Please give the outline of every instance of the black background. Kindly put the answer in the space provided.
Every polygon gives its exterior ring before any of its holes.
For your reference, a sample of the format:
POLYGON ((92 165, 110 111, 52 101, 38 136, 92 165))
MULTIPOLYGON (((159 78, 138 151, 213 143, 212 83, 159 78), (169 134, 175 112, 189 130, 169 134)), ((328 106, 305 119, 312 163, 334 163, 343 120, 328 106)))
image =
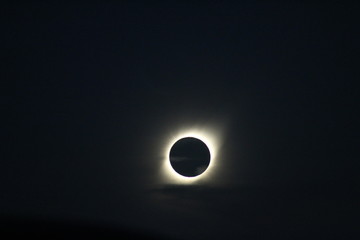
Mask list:
POLYGON ((0 206, 2 233, 68 235, 114 234, 120 236, 142 233, 144 238, 161 236, 181 239, 242 237, 248 239, 274 237, 332 237, 345 239, 357 234, 359 164, 357 150, 359 105, 357 88, 359 31, 357 22, 359 7, 356 3, 336 1, 324 2, 266 1, 224 2, 160 1, 155 3, 106 1, 102 3, 54 3, 10 4, 1 6, 1 121, 0 206), (224 128, 220 174, 204 183, 189 185, 176 184, 158 177, 160 156, 170 131, 181 122, 200 125, 211 121, 224 128))

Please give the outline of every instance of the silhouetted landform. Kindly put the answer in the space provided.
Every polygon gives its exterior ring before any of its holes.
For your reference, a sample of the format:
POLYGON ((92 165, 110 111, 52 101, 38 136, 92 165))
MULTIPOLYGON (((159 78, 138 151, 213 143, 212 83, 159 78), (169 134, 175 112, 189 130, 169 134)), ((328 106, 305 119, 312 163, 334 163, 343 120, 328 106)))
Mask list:
MULTIPOLYGON (((318 185, 283 187, 224 187, 218 188, 209 186, 191 185, 164 185, 151 190, 146 195, 156 203, 153 207, 160 206, 164 211, 172 213, 174 203, 180 209, 191 209, 192 217, 200 216, 201 222, 192 221, 192 227, 200 230, 205 239, 217 239, 223 235, 225 237, 232 236, 237 239, 358 239, 360 231, 358 223, 360 197, 357 190, 350 187, 334 188, 318 185), (219 229, 207 228, 208 223, 219 229)), ((160 231, 155 233, 147 230, 121 226, 115 224, 109 225, 97 225, 93 223, 78 222, 70 220, 60 221, 42 218, 14 216, 0 216, 0 239, 6 239, 24 238, 49 239, 181 239, 191 239, 192 235, 182 234, 182 225, 169 236, 160 231)), ((155 222, 157 216, 153 216, 155 222)))
POLYGON ((146 239, 150 240, 155 239, 172 239, 174 238, 167 237, 142 230, 143 229, 136 229, 119 226, 103 226, 92 224, 79 222, 59 220, 42 220, 39 218, 5 216, 0 217, 0 239, 27 239, 31 238, 38 239, 55 239, 53 240, 62 239, 116 239, 120 240, 125 239, 146 239))

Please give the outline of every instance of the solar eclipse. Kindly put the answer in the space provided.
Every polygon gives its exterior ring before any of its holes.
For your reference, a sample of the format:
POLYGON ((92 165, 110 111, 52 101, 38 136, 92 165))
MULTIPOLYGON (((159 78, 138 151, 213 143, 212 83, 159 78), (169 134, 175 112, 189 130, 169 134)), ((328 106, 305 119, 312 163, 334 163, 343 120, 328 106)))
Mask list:
POLYGON ((169 157, 170 163, 173 169, 179 174, 186 177, 195 177, 205 172, 208 167, 210 163, 210 152, 208 148, 205 143, 198 139, 193 137, 187 137, 179 140, 173 145, 170 151, 169 157))
MULTIPOLYGON (((161 151, 162 151, 160 173, 160 181, 164 183, 173 184, 197 184, 204 183, 221 184, 221 179, 218 178, 222 164, 219 163, 219 158, 221 153, 220 149, 222 145, 224 132, 224 127, 216 122, 210 123, 190 124, 185 121, 177 126, 173 126, 168 132, 167 136, 164 136, 164 139, 161 151), (193 146, 193 148, 200 148, 197 150, 203 153, 197 153, 191 151, 176 150, 178 144, 183 145, 197 145, 198 147, 193 146), (190 158, 195 158, 196 154, 203 160, 197 160, 191 161, 190 158), (185 140, 190 143, 185 144, 185 140), (174 158, 177 154, 179 158, 174 158), (185 160, 185 156, 190 159, 185 160), (188 170, 182 172, 185 168, 188 170), (199 149, 203 147, 203 151, 199 149), (181 165, 186 165, 188 166, 180 166, 181 165)), ((180 147, 188 150, 192 147, 180 147)))

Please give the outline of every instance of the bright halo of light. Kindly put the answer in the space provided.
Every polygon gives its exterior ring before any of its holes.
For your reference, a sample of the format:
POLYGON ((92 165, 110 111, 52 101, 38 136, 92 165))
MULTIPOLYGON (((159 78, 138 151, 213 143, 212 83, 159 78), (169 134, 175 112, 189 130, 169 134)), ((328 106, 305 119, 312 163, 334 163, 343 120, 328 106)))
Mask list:
POLYGON ((211 177, 214 172, 214 167, 216 166, 219 147, 219 141, 218 136, 214 131, 210 131, 210 129, 193 128, 179 131, 170 136, 168 141, 166 145, 163 150, 164 151, 162 171, 167 180, 170 180, 177 183, 188 184, 211 177), (210 162, 208 168, 201 174, 197 176, 191 177, 182 176, 173 169, 170 163, 169 157, 172 146, 179 140, 187 137, 191 137, 196 138, 204 142, 207 146, 210 152, 210 162))

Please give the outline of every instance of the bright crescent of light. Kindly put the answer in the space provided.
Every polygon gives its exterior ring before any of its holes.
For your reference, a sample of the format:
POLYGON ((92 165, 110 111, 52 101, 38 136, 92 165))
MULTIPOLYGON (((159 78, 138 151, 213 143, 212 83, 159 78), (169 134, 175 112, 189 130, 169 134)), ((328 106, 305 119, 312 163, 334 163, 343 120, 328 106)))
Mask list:
POLYGON ((164 148, 164 152, 162 170, 162 174, 166 179, 179 184, 190 184, 200 180, 205 180, 212 176, 214 172, 217 161, 218 152, 220 144, 219 143, 219 135, 213 129, 209 128, 192 128, 190 129, 182 130, 170 136, 166 146, 164 148), (176 141, 186 137, 193 137, 198 139, 202 141, 206 144, 209 149, 210 153, 210 163, 207 169, 201 175, 190 177, 183 176, 177 173, 172 167, 169 160, 169 156, 171 148, 176 141))

